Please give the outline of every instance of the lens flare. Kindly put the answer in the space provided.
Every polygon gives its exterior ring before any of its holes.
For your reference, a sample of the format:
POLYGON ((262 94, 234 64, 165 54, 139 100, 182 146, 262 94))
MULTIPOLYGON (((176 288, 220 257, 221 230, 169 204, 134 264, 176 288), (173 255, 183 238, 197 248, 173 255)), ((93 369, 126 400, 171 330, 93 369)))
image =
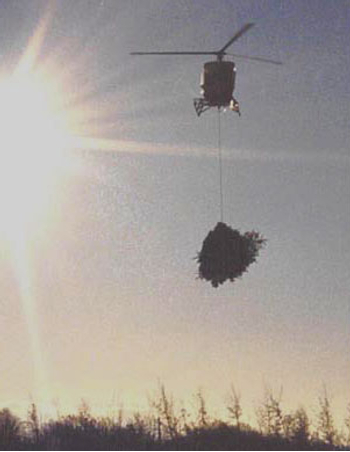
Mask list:
POLYGON ((50 79, 45 78, 44 72, 37 63, 40 47, 45 35, 52 10, 50 2, 49 6, 13 74, 0 77, 0 122, 1 126, 0 147, 0 231, 2 239, 10 246, 15 275, 17 280, 18 291, 27 325, 35 382, 33 390, 34 401, 41 406, 51 400, 50 387, 40 338, 39 315, 36 296, 35 269, 31 246, 34 234, 38 233, 40 226, 48 212, 47 208, 53 200, 54 189, 67 162, 67 154, 70 144, 70 137, 67 118, 63 109, 59 90, 50 79))
POLYGON ((43 84, 39 82, 33 74, 25 77, 14 77, 0 84, 0 122, 2 126, 2 135, 0 139, 0 203, 2 214, 3 226, 7 232, 13 234, 15 229, 32 220, 37 220, 37 216, 43 209, 48 200, 59 169, 63 163, 64 153, 68 146, 68 136, 62 116, 54 113, 48 92, 43 84))

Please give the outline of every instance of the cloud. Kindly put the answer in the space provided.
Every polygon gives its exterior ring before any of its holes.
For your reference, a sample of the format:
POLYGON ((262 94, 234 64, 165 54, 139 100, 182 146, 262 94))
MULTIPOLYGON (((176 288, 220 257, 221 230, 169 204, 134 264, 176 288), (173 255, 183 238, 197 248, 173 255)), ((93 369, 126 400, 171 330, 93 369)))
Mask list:
MULTIPOLYGON (((75 138, 73 145, 74 149, 97 151, 109 153, 132 153, 156 155, 164 155, 186 157, 215 157, 219 154, 216 147, 192 146, 187 144, 179 145, 175 145, 160 143, 112 139, 86 138, 75 138)), ((228 149, 222 149, 222 155, 224 159, 245 161, 264 162, 298 162, 298 161, 327 163, 328 162, 337 163, 343 165, 350 165, 350 155, 344 150, 336 152, 315 151, 311 152, 275 150, 228 149)))

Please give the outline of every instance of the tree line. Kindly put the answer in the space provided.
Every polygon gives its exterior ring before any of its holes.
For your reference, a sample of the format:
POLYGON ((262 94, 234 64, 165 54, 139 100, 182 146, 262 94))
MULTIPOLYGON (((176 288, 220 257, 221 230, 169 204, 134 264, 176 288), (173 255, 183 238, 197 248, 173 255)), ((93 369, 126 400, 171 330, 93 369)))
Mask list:
POLYGON ((172 397, 166 391, 164 386, 160 386, 158 394, 150 403, 149 413, 137 413, 126 419, 121 408, 116 415, 99 417, 93 416, 87 403, 83 401, 76 414, 58 416, 55 420, 41 421, 36 405, 31 403, 26 420, 20 419, 7 408, 0 409, 0 450, 7 450, 350 450, 350 404, 349 404, 343 427, 340 431, 336 428, 329 398, 325 388, 318 400, 318 412, 315 419, 311 420, 305 409, 301 407, 292 412, 285 413, 282 408, 282 391, 277 395, 270 390, 265 390, 263 399, 256 410, 257 427, 253 427, 242 421, 243 413, 240 395, 232 385, 226 401, 228 421, 213 418, 208 412, 204 394, 199 390, 195 395, 196 411, 189 413, 184 406, 178 408, 172 397))

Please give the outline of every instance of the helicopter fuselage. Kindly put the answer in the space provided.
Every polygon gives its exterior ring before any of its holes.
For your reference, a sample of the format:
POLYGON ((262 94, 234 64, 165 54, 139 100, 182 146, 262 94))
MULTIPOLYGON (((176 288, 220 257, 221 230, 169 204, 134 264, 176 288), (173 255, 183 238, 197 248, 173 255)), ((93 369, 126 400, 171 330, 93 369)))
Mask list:
POLYGON ((222 58, 218 58, 218 60, 205 63, 201 77, 200 85, 203 98, 198 98, 194 99, 194 105, 197 115, 200 116, 205 111, 212 107, 217 107, 219 110, 227 107, 236 112, 240 115, 239 105, 237 101, 233 96, 233 92, 235 87, 236 69, 235 64, 230 61, 223 61, 222 58))
POLYGON ((230 61, 211 61, 204 64, 204 68, 201 77, 200 85, 204 99, 211 107, 225 107, 229 106, 233 98, 233 93, 235 86, 236 69, 234 63, 230 61))

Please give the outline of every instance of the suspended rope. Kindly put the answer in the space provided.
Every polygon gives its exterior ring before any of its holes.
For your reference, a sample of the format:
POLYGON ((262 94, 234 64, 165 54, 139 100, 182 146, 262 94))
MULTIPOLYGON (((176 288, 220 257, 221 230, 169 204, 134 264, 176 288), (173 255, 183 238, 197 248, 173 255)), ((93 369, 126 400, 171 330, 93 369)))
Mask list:
POLYGON ((219 164, 219 175, 220 195, 220 219, 222 223, 223 221, 223 209, 224 211, 223 202, 223 188, 222 167, 222 162, 221 141, 221 130, 220 113, 221 111, 219 106, 218 109, 218 144, 219 164))
POLYGON ((221 109, 219 106, 218 111, 218 149, 219 171, 220 203, 220 220, 217 224, 214 229, 209 232, 203 242, 202 248, 196 258, 199 266, 198 271, 199 278, 210 282, 215 288, 227 281, 233 281, 242 276, 249 266, 256 261, 260 249, 265 245, 266 239, 256 231, 248 231, 243 234, 224 223, 223 168, 221 142, 221 128, 220 117, 221 109))

